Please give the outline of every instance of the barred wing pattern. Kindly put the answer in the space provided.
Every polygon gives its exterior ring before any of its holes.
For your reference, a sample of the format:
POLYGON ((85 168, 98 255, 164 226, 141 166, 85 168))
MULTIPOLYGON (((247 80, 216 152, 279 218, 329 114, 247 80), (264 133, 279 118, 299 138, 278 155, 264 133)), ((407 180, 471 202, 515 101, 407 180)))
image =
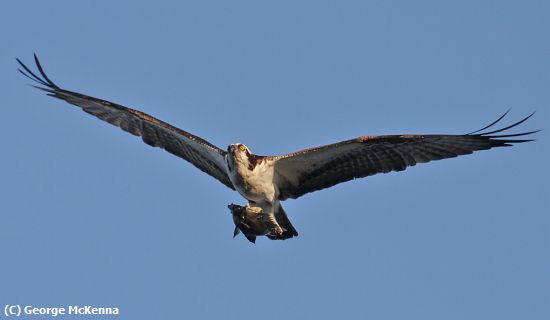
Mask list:
POLYGON ((59 87, 47 77, 36 55, 33 56, 41 78, 34 73, 17 58, 17 62, 24 68, 19 70, 22 74, 39 84, 36 88, 46 91, 48 95, 65 101, 78 107, 90 114, 136 136, 140 136, 145 143, 154 147, 159 147, 189 162, 199 169, 215 178, 228 187, 234 189, 226 171, 225 158, 226 152, 203 139, 170 125, 147 114, 118 104, 63 89, 59 87))
POLYGON ((517 126, 529 119, 533 114, 505 128, 487 132, 482 132, 500 121, 507 113, 489 125, 472 133, 460 135, 403 135, 365 136, 337 143, 304 150, 282 156, 268 157, 267 161, 273 161, 275 169, 275 180, 279 188, 279 199, 297 198, 305 194, 327 188, 343 182, 372 175, 394 171, 403 171, 408 167, 417 164, 469 154, 475 151, 507 146, 533 140, 512 138, 529 135, 539 131, 535 131, 512 134, 496 134, 517 126))

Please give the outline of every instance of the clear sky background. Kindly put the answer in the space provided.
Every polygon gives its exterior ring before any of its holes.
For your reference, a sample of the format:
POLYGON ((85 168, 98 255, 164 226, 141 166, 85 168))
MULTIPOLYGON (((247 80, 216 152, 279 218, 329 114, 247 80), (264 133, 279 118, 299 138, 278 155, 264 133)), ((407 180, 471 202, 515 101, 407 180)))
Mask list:
POLYGON ((0 82, 2 90, 0 213, 0 303, 42 306, 90 305, 119 307, 124 319, 550 319, 550 189, 548 185, 550 98, 550 5, 548 1, 475 1, 192 1, 170 2, 106 1, 5 1, 0 4, 0 82), (363 135, 410 133, 464 133, 481 128, 512 107, 507 124, 536 110, 537 114, 517 131, 542 129, 535 142, 412 167, 404 172, 380 175, 347 183, 283 203, 301 236, 291 240, 274 242, 261 237, 254 246, 241 237, 232 240, 233 223, 226 205, 245 202, 240 196, 177 157, 145 145, 141 140, 27 86, 31 82, 16 71, 15 56, 32 65, 32 52, 37 52, 51 78, 63 87, 134 107, 200 136, 223 148, 234 142, 244 142, 257 154, 280 154, 363 135))

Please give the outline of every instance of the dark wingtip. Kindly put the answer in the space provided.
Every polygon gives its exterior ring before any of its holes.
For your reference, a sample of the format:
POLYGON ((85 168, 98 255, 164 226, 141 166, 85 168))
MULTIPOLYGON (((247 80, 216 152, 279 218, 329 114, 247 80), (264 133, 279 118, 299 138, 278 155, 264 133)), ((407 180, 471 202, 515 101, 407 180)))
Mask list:
POLYGON ((40 77, 27 67, 19 58, 15 58, 17 62, 22 68, 18 68, 18 71, 28 78, 44 86, 54 89, 60 89, 54 82, 49 79, 45 73, 43 68, 38 60, 38 56, 34 52, 34 60, 39 72, 42 77, 40 77))
POLYGON ((20 72, 28 78, 32 80, 41 84, 41 85, 48 86, 48 85, 49 84, 39 77, 33 72, 18 58, 16 58, 16 60, 18 63, 23 69, 22 71, 20 68, 18 68, 19 72, 20 72))
POLYGON ((482 135, 486 136, 492 134, 497 133, 510 129, 519 125, 523 123, 533 116, 535 113, 535 111, 531 113, 531 114, 517 122, 503 128, 496 130, 488 132, 484 132, 477 135, 482 135))
POLYGON ((499 138, 512 137, 523 136, 537 133, 541 131, 542 131, 542 129, 538 129, 540 130, 537 130, 526 132, 519 133, 513 134, 495 135, 491 136, 493 138, 499 138))
POLYGON ((477 133, 484 130, 489 128, 501 121, 511 110, 511 108, 510 107, 507 111, 496 120, 490 124, 478 130, 468 133, 467 134, 467 135, 471 135, 475 133, 477 133))
POLYGON ((541 131, 542 130, 536 130, 517 133, 508 133, 504 131, 511 129, 520 125, 532 117, 536 112, 535 111, 518 121, 512 124, 499 129, 486 132, 482 131, 491 127, 498 122, 507 115, 510 110, 509 110, 500 117, 495 121, 489 125, 481 129, 465 135, 466 136, 475 137, 475 138, 489 141, 492 143, 492 147, 507 146, 512 146, 513 144, 526 142, 535 141, 535 139, 524 139, 527 138, 531 138, 531 135, 541 131), (510 139, 508 138, 523 137, 519 139, 510 139), (502 132, 504 134, 497 134, 502 132))
POLYGON ((34 53, 34 57, 35 63, 40 73, 47 83, 53 87, 57 88, 57 86, 54 82, 49 79, 44 70, 40 62, 36 53, 34 53))
MULTIPOLYGON (((24 71, 19 68, 17 70, 23 75, 31 80, 36 82, 38 80, 36 79, 35 79, 28 74, 24 72, 24 71)), ((41 81, 40 83, 42 84, 41 81)))

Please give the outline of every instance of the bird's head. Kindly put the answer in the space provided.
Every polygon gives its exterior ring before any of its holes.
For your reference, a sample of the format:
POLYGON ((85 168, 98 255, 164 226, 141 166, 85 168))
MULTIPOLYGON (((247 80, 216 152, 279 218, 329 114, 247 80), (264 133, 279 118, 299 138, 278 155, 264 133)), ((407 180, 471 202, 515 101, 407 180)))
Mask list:
POLYGON ((251 158, 252 154, 248 148, 248 147, 241 143, 235 143, 229 145, 227 150, 228 154, 232 156, 236 161, 239 161, 244 163, 248 163, 250 158, 251 158))

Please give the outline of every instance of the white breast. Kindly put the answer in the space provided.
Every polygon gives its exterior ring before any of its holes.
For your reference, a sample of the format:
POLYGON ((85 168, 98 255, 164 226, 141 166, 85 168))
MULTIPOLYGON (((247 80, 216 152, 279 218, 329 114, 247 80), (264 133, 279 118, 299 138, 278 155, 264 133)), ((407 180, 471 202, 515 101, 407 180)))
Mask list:
POLYGON ((273 184, 274 169, 272 164, 264 162, 257 165, 253 170, 249 170, 248 165, 237 161, 230 166, 234 168, 230 171, 228 166, 229 177, 236 189, 242 196, 251 201, 258 202, 268 202, 272 203, 275 199, 276 193, 274 183, 273 184))

